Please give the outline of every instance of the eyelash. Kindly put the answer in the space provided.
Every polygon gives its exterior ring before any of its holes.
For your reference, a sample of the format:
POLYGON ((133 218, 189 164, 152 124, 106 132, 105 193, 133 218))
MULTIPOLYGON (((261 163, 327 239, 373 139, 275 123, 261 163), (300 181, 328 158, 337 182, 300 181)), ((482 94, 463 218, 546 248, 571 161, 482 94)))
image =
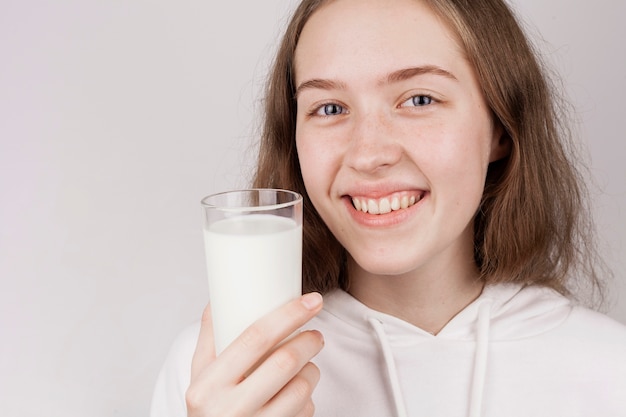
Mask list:
MULTIPOLYGON (((343 105, 331 102, 325 103, 315 108, 309 112, 309 116, 326 117, 331 117, 340 115, 345 114, 345 108, 343 105), (341 113, 326 113, 330 109, 335 111, 339 110, 341 113)), ((423 107, 434 104, 437 101, 431 96, 427 94, 419 94, 412 96, 401 103, 399 107, 423 107), (411 102, 412 106, 406 106, 404 105, 409 102, 411 102), (420 103, 416 104, 415 99, 419 99, 420 103)))

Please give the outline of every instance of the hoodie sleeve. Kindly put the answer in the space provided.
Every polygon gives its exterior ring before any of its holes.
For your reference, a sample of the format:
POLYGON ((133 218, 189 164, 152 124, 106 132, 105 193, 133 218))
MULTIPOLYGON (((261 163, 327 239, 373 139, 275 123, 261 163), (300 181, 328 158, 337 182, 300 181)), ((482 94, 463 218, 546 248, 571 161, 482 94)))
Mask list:
POLYGON ((185 393, 189 385, 191 372, 191 362, 196 345, 199 332, 199 324, 194 324, 183 331, 174 342, 162 367, 158 376, 153 394, 151 405, 150 417, 185 417, 187 414, 185 400, 185 393))

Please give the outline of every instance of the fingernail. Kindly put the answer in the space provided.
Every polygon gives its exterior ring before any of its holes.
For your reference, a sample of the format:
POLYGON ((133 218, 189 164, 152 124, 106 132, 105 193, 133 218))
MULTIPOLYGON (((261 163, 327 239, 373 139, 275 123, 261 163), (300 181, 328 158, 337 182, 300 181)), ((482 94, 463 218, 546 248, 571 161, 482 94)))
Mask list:
POLYGON ((314 310, 319 307, 322 303, 323 301, 322 297, 319 293, 315 292, 314 292, 303 295, 301 298, 301 302, 304 306, 306 308, 309 310, 314 310))

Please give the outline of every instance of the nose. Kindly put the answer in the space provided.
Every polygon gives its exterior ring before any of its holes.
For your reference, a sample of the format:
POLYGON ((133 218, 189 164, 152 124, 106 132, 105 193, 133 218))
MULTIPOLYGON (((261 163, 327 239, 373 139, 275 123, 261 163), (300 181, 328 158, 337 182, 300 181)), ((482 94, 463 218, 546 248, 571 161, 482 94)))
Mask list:
POLYGON ((381 114, 371 114, 354 117, 352 121, 353 125, 351 131, 350 146, 345 155, 344 163, 351 168, 362 173, 371 174, 375 174, 398 163, 401 158, 403 153, 402 146, 394 132, 393 123, 389 115, 381 114))

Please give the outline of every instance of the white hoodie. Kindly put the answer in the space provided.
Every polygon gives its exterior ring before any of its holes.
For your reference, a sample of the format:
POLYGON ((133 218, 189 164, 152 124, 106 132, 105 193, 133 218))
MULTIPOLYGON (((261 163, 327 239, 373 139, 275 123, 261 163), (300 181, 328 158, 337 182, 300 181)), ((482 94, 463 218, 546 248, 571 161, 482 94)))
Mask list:
MULTIPOLYGON (((335 291, 325 296, 324 310, 305 327, 321 330, 325 339, 325 347, 314 360, 321 371, 321 378, 314 394, 317 417, 454 417, 458 416, 483 417, 609 417, 626 416, 626 327, 601 314, 570 304, 569 300, 548 289, 513 285, 498 285, 486 287, 481 296, 456 316, 435 336, 397 318, 370 309, 343 291, 335 291)), ((191 361, 199 329, 197 325, 182 333, 174 345, 158 379, 152 405, 152 417, 185 417, 184 393, 189 382, 191 361)))

